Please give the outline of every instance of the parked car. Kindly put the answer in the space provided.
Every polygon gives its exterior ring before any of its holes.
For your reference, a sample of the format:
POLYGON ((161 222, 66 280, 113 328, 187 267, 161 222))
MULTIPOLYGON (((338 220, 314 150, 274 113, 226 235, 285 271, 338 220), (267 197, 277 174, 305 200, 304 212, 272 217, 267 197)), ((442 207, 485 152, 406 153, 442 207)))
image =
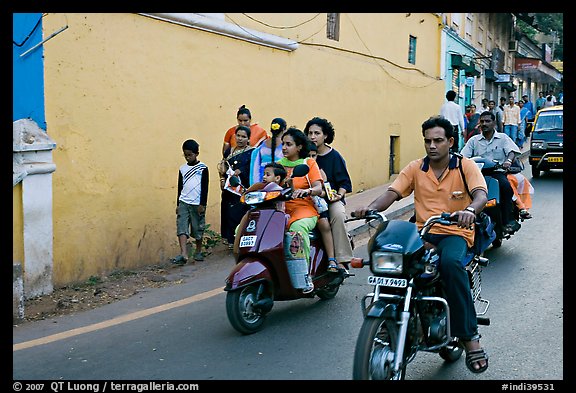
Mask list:
POLYGON ((563 105, 559 105, 541 109, 536 115, 531 136, 529 159, 533 178, 539 177, 542 171, 548 171, 551 169, 563 169, 563 105))

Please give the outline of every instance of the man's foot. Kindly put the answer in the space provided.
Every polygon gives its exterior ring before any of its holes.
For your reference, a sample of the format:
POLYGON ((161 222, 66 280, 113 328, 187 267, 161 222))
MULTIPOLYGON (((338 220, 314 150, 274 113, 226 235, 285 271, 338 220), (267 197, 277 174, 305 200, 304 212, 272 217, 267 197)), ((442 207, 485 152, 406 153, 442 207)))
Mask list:
POLYGON ((510 234, 512 234, 517 231, 521 228, 521 226, 517 221, 513 220, 503 227, 504 232, 510 234))
POLYGON ((486 352, 480 345, 479 338, 468 341, 461 341, 463 345, 466 352, 466 357, 465 359, 466 365, 471 372, 476 373, 481 373, 485 371, 488 367, 488 356, 486 352))
POLYGON ((197 261, 203 261, 204 259, 202 252, 196 252, 194 255, 194 260, 197 261))
POLYGON ((531 219, 532 217, 532 216, 529 212, 529 211, 525 209, 521 209, 519 212, 519 214, 520 218, 525 219, 531 219))

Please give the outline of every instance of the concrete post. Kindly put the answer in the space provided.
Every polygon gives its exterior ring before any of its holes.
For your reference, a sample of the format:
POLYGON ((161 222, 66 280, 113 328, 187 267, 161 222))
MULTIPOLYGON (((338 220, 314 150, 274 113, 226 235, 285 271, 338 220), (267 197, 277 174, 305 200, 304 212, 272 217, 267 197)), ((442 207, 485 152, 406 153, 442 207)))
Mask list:
POLYGON ((55 166, 52 161, 52 151, 56 145, 40 127, 32 119, 21 119, 13 122, 13 186, 22 181, 23 234, 24 250, 23 273, 24 297, 29 298, 51 293, 53 289, 52 277, 53 265, 53 230, 52 207, 52 174, 55 170, 55 166))

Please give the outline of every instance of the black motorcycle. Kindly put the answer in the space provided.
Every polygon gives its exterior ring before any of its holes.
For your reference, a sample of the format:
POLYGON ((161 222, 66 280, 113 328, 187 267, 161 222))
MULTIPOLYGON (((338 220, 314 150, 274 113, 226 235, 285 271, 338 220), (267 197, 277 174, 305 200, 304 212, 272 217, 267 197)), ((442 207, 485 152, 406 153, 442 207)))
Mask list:
MULTIPOLYGON (((369 266, 373 275, 368 277, 368 284, 373 285, 373 290, 362 298, 361 305, 364 318, 355 349, 353 369, 353 380, 404 380, 407 366, 415 357, 418 351, 435 352, 445 361, 453 362, 459 359, 464 351, 457 338, 451 336, 450 321, 450 311, 443 289, 437 267, 438 256, 434 248, 426 248, 422 238, 434 224, 453 225, 458 218, 446 213, 430 217, 419 232, 415 223, 399 220, 388 220, 376 211, 369 211, 363 218, 382 221, 368 243, 369 260, 353 267, 369 266)), ((490 262, 481 253, 471 249, 467 255, 466 268, 468 273, 471 293, 475 303, 478 325, 490 325, 490 319, 484 316, 489 306, 489 301, 481 297, 481 268, 490 262)))

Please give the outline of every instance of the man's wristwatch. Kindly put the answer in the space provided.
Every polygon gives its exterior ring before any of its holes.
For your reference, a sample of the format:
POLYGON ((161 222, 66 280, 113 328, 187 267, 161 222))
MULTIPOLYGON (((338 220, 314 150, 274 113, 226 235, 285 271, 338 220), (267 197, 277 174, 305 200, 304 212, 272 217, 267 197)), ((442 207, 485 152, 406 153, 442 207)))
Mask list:
POLYGON ((471 206, 469 206, 464 209, 464 210, 468 211, 474 214, 474 215, 476 214, 475 209, 471 206))

